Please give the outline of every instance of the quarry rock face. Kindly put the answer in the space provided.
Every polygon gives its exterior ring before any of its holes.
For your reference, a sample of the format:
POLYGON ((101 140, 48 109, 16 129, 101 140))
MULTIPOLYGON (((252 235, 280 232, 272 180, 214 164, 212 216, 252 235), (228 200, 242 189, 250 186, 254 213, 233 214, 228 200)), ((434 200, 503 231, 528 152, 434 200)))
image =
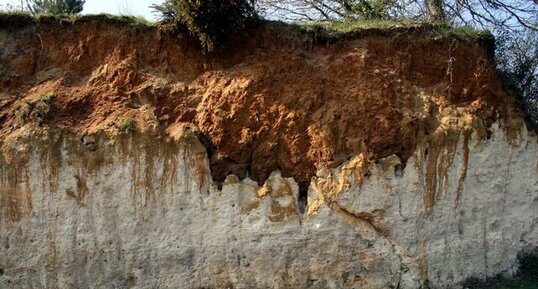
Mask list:
POLYGON ((468 278, 511 277, 518 274, 518 254, 538 247, 538 137, 527 127, 513 95, 503 87, 488 57, 488 41, 431 34, 431 28, 378 31, 319 40, 301 40, 299 31, 289 39, 288 27, 264 27, 251 42, 244 43, 228 54, 204 57, 188 38, 160 34, 155 28, 142 28, 94 17, 60 25, 56 20, 27 21, 16 27, 0 21, 1 114, 2 154, 0 161, 0 288, 459 288, 468 278), (133 43, 134 35, 146 45, 133 43))
POLYGON ((462 140, 457 144, 451 165, 438 174, 438 187, 431 207, 425 206, 427 166, 423 150, 416 151, 402 170, 399 157, 390 156, 369 167, 369 173, 365 176, 357 157, 334 169, 332 173, 323 172, 309 188, 306 214, 298 208, 299 187, 293 179, 283 177, 279 171, 274 171, 262 186, 248 178, 241 180, 231 174, 219 188, 211 181, 206 150, 193 135, 183 135, 177 141, 151 140, 142 136, 124 137, 113 143, 106 139, 95 139, 96 151, 72 137, 56 134, 39 137, 32 135, 15 146, 14 150, 28 150, 29 156, 25 164, 1 167, 3 200, 1 261, 3 270, 2 286, 14 288, 168 288, 283 288, 393 288, 446 287, 472 277, 516 274, 517 270, 517 252, 536 244, 538 209, 536 166, 536 137, 522 134, 517 145, 509 145, 502 131, 495 126, 490 139, 478 144, 472 137, 466 149, 462 140), (324 183, 335 183, 339 190, 330 204, 316 202, 330 191, 322 190, 324 183), (45 149, 34 143, 48 143, 54 147, 45 149), (460 185, 459 177, 465 169, 468 173, 460 185))

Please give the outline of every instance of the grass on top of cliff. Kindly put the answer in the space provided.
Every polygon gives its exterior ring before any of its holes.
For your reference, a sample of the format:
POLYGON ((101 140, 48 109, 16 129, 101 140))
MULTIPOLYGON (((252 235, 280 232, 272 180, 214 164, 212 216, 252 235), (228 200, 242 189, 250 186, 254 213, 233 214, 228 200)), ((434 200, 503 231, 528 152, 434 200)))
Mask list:
POLYGON ((454 27, 444 23, 435 23, 422 21, 402 20, 398 21, 390 20, 362 20, 360 21, 329 21, 301 23, 294 24, 308 31, 319 31, 331 38, 350 36, 366 32, 401 32, 403 33, 415 31, 421 31, 426 32, 425 36, 443 36, 463 39, 490 38, 494 37, 489 30, 479 30, 469 27, 454 27))
MULTIPOLYGON (((420 31, 429 32, 429 36, 444 36, 469 39, 478 38, 489 38, 493 35, 488 31, 482 31, 467 27, 452 27, 446 24, 420 21, 404 20, 397 21, 389 20, 363 20, 359 21, 319 21, 300 23, 290 23, 267 21, 262 21, 262 23, 273 25, 281 28, 286 27, 311 32, 315 31, 318 35, 330 38, 345 38, 362 33, 374 32, 403 32, 420 31)), ((139 27, 151 27, 159 24, 147 20, 143 17, 113 15, 109 14, 83 15, 42 15, 34 16, 25 12, 0 12, 0 27, 20 27, 34 24, 55 22, 73 24, 79 22, 99 21, 104 23, 119 24, 126 24, 139 27)))
POLYGON ((66 23, 73 24, 80 22, 99 21, 104 23, 117 24, 125 24, 137 27, 151 27, 156 24, 142 17, 113 15, 109 14, 81 15, 63 14, 65 15, 42 15, 34 16, 26 12, 0 12, 0 28, 5 27, 21 27, 38 24, 43 24, 57 22, 57 23, 66 24, 66 23))

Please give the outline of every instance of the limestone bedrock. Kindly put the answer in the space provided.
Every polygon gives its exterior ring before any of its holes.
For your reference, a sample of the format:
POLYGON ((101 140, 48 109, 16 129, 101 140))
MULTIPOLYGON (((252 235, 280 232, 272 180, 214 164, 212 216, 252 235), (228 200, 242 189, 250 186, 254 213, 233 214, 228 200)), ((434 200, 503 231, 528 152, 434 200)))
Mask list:
POLYGON ((403 169, 399 158, 393 155, 366 166, 358 155, 335 169, 320 170, 309 187, 306 213, 302 213, 298 205, 299 187, 293 178, 285 178, 275 170, 262 186, 248 178, 241 180, 233 175, 228 176, 221 189, 212 181, 206 151, 195 135, 186 133, 171 142, 142 134, 126 135, 112 141, 101 135, 80 140, 69 134, 37 134, 29 132, 11 145, 12 152, 27 157, 0 166, 1 207, 0 288, 271 288, 401 288, 453 288, 470 277, 483 278, 497 275, 512 276, 518 269, 517 253, 538 245, 538 214, 537 137, 523 128, 515 143, 508 143, 504 130, 494 123, 490 139, 477 142, 473 133, 467 143, 463 137, 458 141, 449 166, 445 170, 448 150, 443 148, 436 165, 436 185, 432 204, 428 206, 428 186, 426 180, 428 165, 425 147, 417 149, 403 169), (460 181, 464 169, 467 175, 460 181), (44 141, 50 146, 39 146, 44 141))

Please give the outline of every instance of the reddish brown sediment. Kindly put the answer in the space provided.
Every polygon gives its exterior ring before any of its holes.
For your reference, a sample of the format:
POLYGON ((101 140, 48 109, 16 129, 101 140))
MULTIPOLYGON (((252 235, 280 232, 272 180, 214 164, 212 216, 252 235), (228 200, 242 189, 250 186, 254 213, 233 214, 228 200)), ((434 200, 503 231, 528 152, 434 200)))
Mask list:
POLYGON ((197 133, 208 150, 212 179, 222 183, 228 175, 234 174, 242 178, 248 175, 262 184, 274 170, 279 169, 285 177, 294 176, 304 191, 319 168, 331 168, 361 153, 370 161, 395 154, 405 161, 419 147, 429 147, 424 204, 432 207, 435 196, 437 178, 446 183, 446 171, 452 162, 456 141, 445 136, 448 130, 457 135, 464 130, 485 131, 493 121, 501 120, 514 127, 509 134, 518 130, 517 121, 521 115, 512 94, 504 88, 488 56, 491 46, 490 39, 476 37, 467 39, 438 35, 432 27, 414 27, 402 29, 372 29, 343 37, 317 38, 295 27, 278 24, 263 24, 249 37, 233 42, 227 52, 216 55, 204 55, 194 41, 185 36, 167 35, 154 28, 135 26, 95 17, 86 17, 72 24, 51 20, 16 26, 5 24, 0 29, 1 52, 0 57, 0 134, 4 142, 23 127, 32 125, 50 129, 67 129, 82 135, 103 131, 112 137, 123 128, 121 123, 133 119, 138 130, 172 136, 179 127, 188 127, 197 133), (439 156, 446 165, 437 167, 439 156), (51 91, 55 95, 50 101, 46 97, 51 91))

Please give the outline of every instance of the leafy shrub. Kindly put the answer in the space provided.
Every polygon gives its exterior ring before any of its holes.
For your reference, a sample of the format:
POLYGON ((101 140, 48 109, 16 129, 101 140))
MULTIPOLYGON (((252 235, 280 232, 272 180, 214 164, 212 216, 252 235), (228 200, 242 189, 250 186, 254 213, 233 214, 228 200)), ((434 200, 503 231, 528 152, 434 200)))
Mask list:
MULTIPOLYGON (((0 27, 22 27, 30 25, 34 23, 35 19, 29 13, 25 12, 18 11, 14 12, 4 12, 0 11, 0 27)), ((1 72, 4 73, 4 71, 1 72)))
POLYGON ((538 284, 538 248, 534 248, 523 252, 518 253, 518 258, 520 267, 519 270, 519 275, 515 278, 508 278, 499 274, 499 275, 487 278, 482 278, 472 277, 466 280, 463 285, 464 288, 487 289, 497 289, 520 288, 537 288, 536 284, 538 284))
POLYGON ((390 7, 395 7, 397 3, 393 0, 355 0, 353 1, 343 2, 347 13, 346 18, 357 19, 369 20, 376 19, 390 19, 389 12, 390 7))
POLYGON ((535 278, 538 278, 538 247, 533 250, 528 252, 523 252, 519 254, 518 255, 519 262, 520 264, 520 268, 521 274, 526 275, 528 275, 535 278))
POLYGON ((164 4, 152 6, 155 11, 161 14, 161 18, 166 22, 173 22, 181 28, 185 28, 194 36, 199 39, 203 49, 210 52, 224 47, 231 34, 242 30, 249 19, 253 19, 256 15, 254 7, 253 0, 167 0, 164 4))
POLYGON ((154 4, 150 6, 150 7, 159 19, 161 21, 167 23, 174 22, 177 17, 178 13, 178 7, 175 0, 166 0, 161 4, 160 5, 154 4))
POLYGON ((538 31, 532 31, 525 33, 505 33, 500 35, 497 38, 496 60, 498 68, 501 72, 505 82, 511 86, 519 95, 526 114, 531 125, 538 131, 538 31))

